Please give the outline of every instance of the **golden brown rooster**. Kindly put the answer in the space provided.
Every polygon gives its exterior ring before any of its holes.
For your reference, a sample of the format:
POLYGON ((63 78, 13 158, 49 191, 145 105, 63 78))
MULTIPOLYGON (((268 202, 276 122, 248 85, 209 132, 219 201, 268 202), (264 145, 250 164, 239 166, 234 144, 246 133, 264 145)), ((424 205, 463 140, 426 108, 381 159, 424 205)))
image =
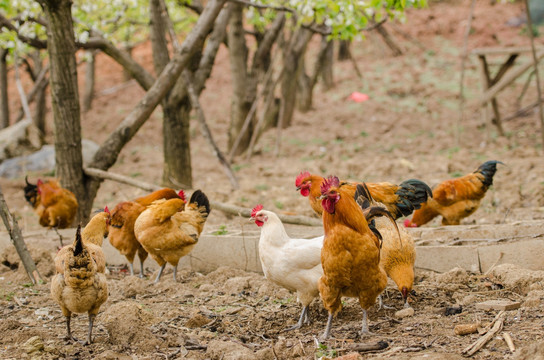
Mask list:
MULTIPOLYGON (((419 209, 421 203, 427 202, 428 197, 432 196, 432 190, 423 182, 416 179, 409 179, 397 185, 386 182, 376 183, 365 183, 375 201, 382 203, 386 206, 388 211, 397 219, 400 217, 410 215, 415 209, 419 209)), ((323 177, 305 171, 300 173, 296 178, 295 185, 302 195, 309 198, 312 209, 319 215, 323 214, 321 204, 317 198, 321 197, 320 188, 324 181, 323 177)), ((355 193, 357 183, 346 182, 342 182, 343 187, 352 198, 355 193)))
POLYGON ((416 227, 427 223, 440 214, 442 217, 442 225, 459 225, 462 219, 469 216, 477 210, 488 189, 492 184, 496 169, 497 164, 504 164, 496 160, 492 160, 484 163, 477 168, 474 172, 458 178, 447 180, 434 187, 432 199, 423 204, 419 210, 414 211, 411 222, 408 218, 405 221, 405 227, 416 227))
POLYGON ((331 176, 324 181, 321 187, 321 195, 323 211, 323 221, 325 237, 321 256, 321 260, 324 274, 319 281, 318 287, 324 306, 330 312, 326 328, 321 340, 329 337, 333 318, 342 308, 341 296, 355 297, 359 299, 359 303, 363 310, 362 334, 369 334, 367 319, 367 310, 375 303, 377 296, 381 294, 386 287, 387 279, 386 273, 379 264, 380 258, 380 238, 378 230, 369 228, 369 221, 378 216, 389 216, 394 223, 392 215, 386 210, 380 207, 367 207, 362 211, 354 197, 365 196, 359 192, 353 194, 336 176, 331 176))

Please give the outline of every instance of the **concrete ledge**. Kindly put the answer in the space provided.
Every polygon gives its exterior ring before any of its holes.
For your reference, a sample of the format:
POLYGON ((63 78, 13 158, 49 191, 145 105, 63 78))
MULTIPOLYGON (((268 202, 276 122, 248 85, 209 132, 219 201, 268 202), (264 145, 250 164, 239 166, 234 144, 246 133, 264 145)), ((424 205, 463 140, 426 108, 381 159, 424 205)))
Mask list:
MULTIPOLYGON (((455 267, 460 267, 473 272, 485 272, 495 265, 509 263, 533 270, 544 270, 544 263, 541 258, 544 251, 544 220, 495 225, 475 225, 409 229, 417 245, 417 253, 416 268, 441 272, 445 272, 455 267)), ((255 227, 235 229, 230 229, 226 235, 212 235, 216 229, 206 227, 198 243, 189 255, 181 259, 179 267, 206 273, 214 270, 221 266, 228 266, 254 272, 262 272, 258 255, 258 242, 261 231, 255 227)), ((58 237, 54 231, 43 230, 24 233, 27 246, 47 249, 54 255, 59 244, 58 237)), ((286 226, 288 234, 293 237, 309 238, 321 235, 323 230, 319 227, 294 226, 286 226)), ((123 265, 127 260, 105 240, 103 247, 109 265, 123 265)), ((0 252, 11 245, 7 232, 3 231, 0 235, 0 252)), ((70 243, 75 235, 75 229, 66 229, 60 231, 65 239, 65 243, 70 243)), ((154 270, 158 265, 149 257, 145 264, 146 268, 154 270)), ((135 260, 135 269, 139 267, 138 260, 135 260)))

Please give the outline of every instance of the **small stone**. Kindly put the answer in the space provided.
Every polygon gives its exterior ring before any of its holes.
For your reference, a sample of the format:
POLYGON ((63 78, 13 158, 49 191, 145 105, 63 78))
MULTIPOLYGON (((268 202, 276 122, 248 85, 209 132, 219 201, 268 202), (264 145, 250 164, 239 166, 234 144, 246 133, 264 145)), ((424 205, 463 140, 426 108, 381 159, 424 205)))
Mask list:
POLYGON ((44 350, 44 344, 42 340, 39 336, 34 336, 27 340, 23 345, 23 349, 24 349, 26 353, 30 354, 44 350))
POLYGON ((514 302, 506 300, 489 300, 484 302, 476 304, 476 308, 484 310, 505 310, 503 311, 514 310, 520 308, 521 304, 520 302, 514 302))
POLYGON ((404 318, 413 316, 415 314, 415 310, 411 307, 409 307, 395 312, 395 317, 400 318, 404 318))

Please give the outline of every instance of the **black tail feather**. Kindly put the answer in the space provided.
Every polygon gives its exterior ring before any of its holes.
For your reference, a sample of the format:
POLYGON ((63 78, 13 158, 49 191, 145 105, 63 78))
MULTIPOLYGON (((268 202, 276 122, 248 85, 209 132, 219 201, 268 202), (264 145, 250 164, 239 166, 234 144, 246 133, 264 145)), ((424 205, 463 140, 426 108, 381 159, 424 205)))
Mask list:
POLYGON ((77 256, 82 253, 83 249, 82 239, 81 234, 81 225, 79 224, 77 229, 76 232, 76 239, 74 244, 74 248, 73 255, 76 256, 77 256))
POLYGON ((408 216, 415 210, 419 209, 423 203, 427 202, 428 198, 432 198, 432 190, 427 184, 417 179, 410 179, 401 183, 396 193, 399 197, 400 201, 396 204, 402 216, 408 216))
POLYGON ((357 184, 356 189, 356 191, 354 195, 354 199, 355 199, 357 203, 363 210, 369 207, 370 207, 370 203, 374 201, 366 184, 367 183, 363 183, 361 184, 357 184))
POLYGON ((195 190, 192 194, 189 203, 195 203, 200 207, 204 206, 206 210, 206 213, 209 214, 211 209, 210 208, 209 200, 208 199, 206 195, 200 190, 195 190))
POLYGON ((28 176, 25 176, 25 180, 26 184, 24 188, 24 194, 26 201, 33 205, 36 200, 37 192, 37 185, 32 184, 28 182, 28 176))
POLYGON ((487 188, 492 185, 493 181, 493 178, 496 172, 497 168, 496 169, 497 164, 501 164, 503 165, 505 164, 500 161, 495 160, 491 160, 486 162, 479 166, 475 173, 481 173, 484 177, 483 183, 486 188, 487 188))

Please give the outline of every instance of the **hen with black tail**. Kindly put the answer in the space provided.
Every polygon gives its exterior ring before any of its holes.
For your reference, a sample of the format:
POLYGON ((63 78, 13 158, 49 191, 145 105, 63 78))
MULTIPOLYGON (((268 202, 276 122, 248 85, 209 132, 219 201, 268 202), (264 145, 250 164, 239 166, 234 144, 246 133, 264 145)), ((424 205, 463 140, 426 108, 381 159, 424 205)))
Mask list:
POLYGON ((410 227, 415 227, 420 226, 430 221, 438 215, 442 215, 442 225, 459 225, 462 219, 469 216, 477 210, 488 189, 493 184, 493 178, 497 169, 497 164, 504 164, 497 160, 490 160, 479 166, 474 172, 458 178, 447 180, 435 186, 432 193, 433 198, 428 200, 420 209, 415 211, 411 220, 405 220, 405 226, 410 227))

